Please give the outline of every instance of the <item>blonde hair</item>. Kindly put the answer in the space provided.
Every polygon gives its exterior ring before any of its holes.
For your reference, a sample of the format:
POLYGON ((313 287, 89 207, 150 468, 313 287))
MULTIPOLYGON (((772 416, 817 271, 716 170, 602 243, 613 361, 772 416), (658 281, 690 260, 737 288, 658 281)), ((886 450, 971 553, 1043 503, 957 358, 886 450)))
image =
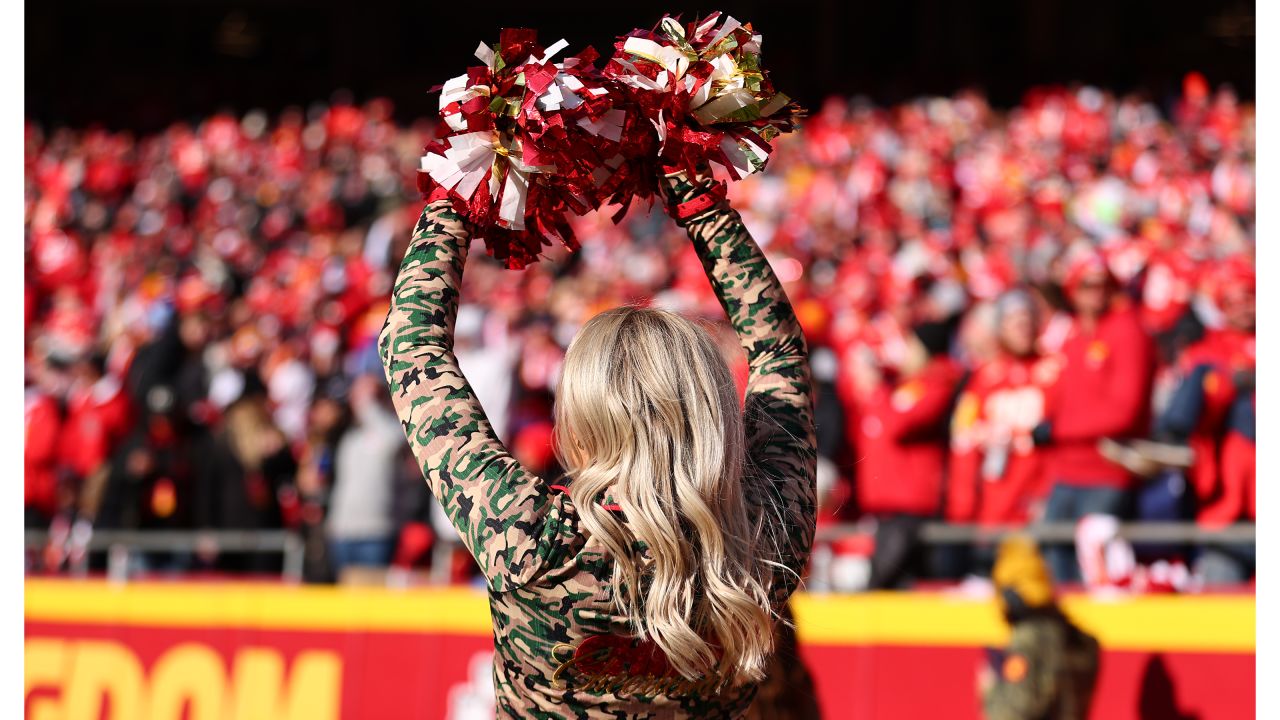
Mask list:
POLYGON ((260 469, 265 458, 271 454, 271 446, 276 437, 276 431, 264 402, 256 397, 240 399, 227 408, 224 414, 225 430, 228 442, 235 457, 246 470, 255 471, 260 469))
POLYGON ((583 525, 612 555, 615 604, 639 637, 649 637, 665 654, 674 669, 688 679, 717 675, 726 684, 760 681, 773 648, 774 611, 768 595, 777 560, 760 541, 759 512, 754 523, 747 507, 743 416, 735 383, 725 361, 706 330, 668 311, 623 306, 594 316, 582 329, 567 350, 555 407, 556 455, 572 480, 568 489, 583 525), (606 495, 618 504, 621 517, 600 505, 606 495))

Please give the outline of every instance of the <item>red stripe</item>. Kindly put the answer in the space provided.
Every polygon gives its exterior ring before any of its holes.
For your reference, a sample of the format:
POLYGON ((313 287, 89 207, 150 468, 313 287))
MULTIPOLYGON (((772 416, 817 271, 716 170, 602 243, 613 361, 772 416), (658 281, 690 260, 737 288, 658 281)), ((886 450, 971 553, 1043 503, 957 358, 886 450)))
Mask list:
POLYGON ((727 187, 722 183, 718 183, 704 193, 676 206, 675 213, 678 219, 687 219, 702 212, 725 197, 727 193, 727 187))

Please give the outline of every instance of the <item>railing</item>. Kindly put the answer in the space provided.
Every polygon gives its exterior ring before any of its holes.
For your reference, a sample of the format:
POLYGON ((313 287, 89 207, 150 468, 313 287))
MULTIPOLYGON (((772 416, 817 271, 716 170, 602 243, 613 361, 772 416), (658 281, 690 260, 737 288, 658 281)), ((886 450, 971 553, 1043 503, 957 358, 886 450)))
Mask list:
MULTIPOLYGON (((107 577, 121 581, 127 579, 130 555, 139 552, 196 552, 207 546, 215 547, 220 552, 239 552, 283 555, 283 578, 298 582, 302 577, 304 546, 298 533, 282 530, 248 531, 196 531, 160 530, 142 531, 94 530, 82 547, 89 552, 107 551, 107 577)), ((49 541, 49 532, 40 530, 25 530, 24 544, 28 549, 45 547, 49 541)))
MULTIPOLYGON (((921 527, 921 540, 927 544, 966 544, 996 541, 1010 534, 1025 534, 1041 542, 1054 543, 1074 543, 1076 524, 1068 522, 1044 523, 1019 526, 985 526, 929 522, 921 527)), ((1119 537, 1134 542, 1183 543, 1199 544, 1208 543, 1252 543, 1256 538, 1254 524, 1241 523, 1218 528, 1206 528, 1190 522, 1142 522, 1121 524, 1118 533, 1119 537)), ((855 524, 838 524, 819 528, 816 538, 817 542, 828 542, 864 531, 855 524)))
MULTIPOLYGON (((278 553, 283 556, 283 579, 301 581, 305 546, 298 533, 282 530, 252 531, 140 531, 95 530, 82 545, 89 552, 107 551, 107 576, 118 581, 128 580, 130 555, 140 552, 196 552, 205 547, 216 547, 219 552, 278 553)), ((1043 543, 1074 543, 1075 527, 1074 523, 1051 523, 1022 526, 995 527, 929 522, 921 526, 921 541, 934 545, 988 543, 1014 533, 1027 534, 1043 543)), ((1207 544, 1211 543, 1238 544, 1256 542, 1255 525, 1243 523, 1217 528, 1204 528, 1194 523, 1151 522, 1121 524, 1117 535, 1132 542, 1207 544)), ((436 546, 431 575, 435 582, 445 582, 448 577, 448 556, 459 539, 442 536, 436 546)), ((815 541, 824 543, 867 532, 865 528, 850 523, 820 527, 815 541)), ((26 549, 44 548, 49 542, 49 532, 40 530, 25 530, 26 549)))

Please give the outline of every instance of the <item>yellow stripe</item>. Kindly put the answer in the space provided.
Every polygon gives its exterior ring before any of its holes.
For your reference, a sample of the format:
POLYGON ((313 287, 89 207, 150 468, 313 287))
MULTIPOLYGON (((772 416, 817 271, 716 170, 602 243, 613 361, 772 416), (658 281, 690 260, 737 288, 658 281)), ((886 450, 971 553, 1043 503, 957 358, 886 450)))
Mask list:
MULTIPOLYGON (((25 616, 28 621, 163 627, 241 628, 282 630, 440 632, 488 636, 491 632, 486 596, 480 591, 464 588, 422 589, 399 591, 377 588, 296 587, 254 584, 180 584, 139 583, 118 587, 96 581, 28 579, 25 585, 25 616)), ((932 593, 868 593, 857 595, 799 595, 792 601, 801 642, 818 645, 984 646, 1001 644, 1008 634, 992 602, 932 593)), ((1256 607, 1253 595, 1224 596, 1154 596, 1100 600, 1076 595, 1063 599, 1064 610, 1110 649, 1252 653, 1256 646, 1256 607)))
POLYGON ((792 601, 792 609, 796 618, 799 640, 809 644, 881 644, 970 646, 993 644, 1007 637, 1007 632, 993 603, 929 594, 884 592, 853 595, 797 595, 792 601))
POLYGON ((1256 648, 1256 604, 1254 595, 1182 596, 1163 595, 1127 600, 1092 600, 1082 597, 1066 598, 1062 607, 1085 629, 1094 633, 1105 647, 1121 649, 1137 649, 1253 653, 1256 648))
POLYGON ((326 631, 362 630, 420 632, 444 632, 491 635, 487 598, 483 592, 465 588, 454 588, 399 592, 380 588, 252 585, 248 584, 131 584, 120 588, 105 583, 28 579, 25 584, 24 609, 28 621, 180 627, 239 628, 326 631))
MULTIPOLYGON (((993 602, 958 598, 943 594, 871 593, 848 596, 824 595, 798 595, 792 605, 801 642, 820 645, 877 644, 961 646, 999 645, 1007 640, 1008 632, 993 602)), ((1083 628, 1096 636, 1104 647, 1119 650, 1234 652, 1254 653, 1256 645, 1256 603, 1253 595, 1221 596, 1139 596, 1108 600, 1069 595, 1062 600, 1063 610, 1083 628)))

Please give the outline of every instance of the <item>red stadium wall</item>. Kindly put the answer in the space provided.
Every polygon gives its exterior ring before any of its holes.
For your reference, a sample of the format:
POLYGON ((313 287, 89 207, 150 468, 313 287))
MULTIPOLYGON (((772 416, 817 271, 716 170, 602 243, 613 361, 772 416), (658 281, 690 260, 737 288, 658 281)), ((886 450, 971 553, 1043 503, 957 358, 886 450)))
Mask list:
MULTIPOLYGON (((25 600, 25 717, 31 720, 375 720, 484 717, 493 707, 487 681, 490 647, 484 595, 465 589, 396 591, 362 588, 323 588, 264 585, 139 584, 117 587, 97 582, 28 579, 25 600)), ((1004 632, 991 604, 936 593, 797 597, 794 604, 801 640, 827 718, 976 718, 975 675, 986 645, 1001 643, 1004 632)), ((1065 610, 1099 637, 1105 649, 1093 719, 1194 716, 1204 720, 1254 716, 1254 597, 1245 596, 1155 597, 1101 601, 1075 597, 1064 600, 1065 610)))

